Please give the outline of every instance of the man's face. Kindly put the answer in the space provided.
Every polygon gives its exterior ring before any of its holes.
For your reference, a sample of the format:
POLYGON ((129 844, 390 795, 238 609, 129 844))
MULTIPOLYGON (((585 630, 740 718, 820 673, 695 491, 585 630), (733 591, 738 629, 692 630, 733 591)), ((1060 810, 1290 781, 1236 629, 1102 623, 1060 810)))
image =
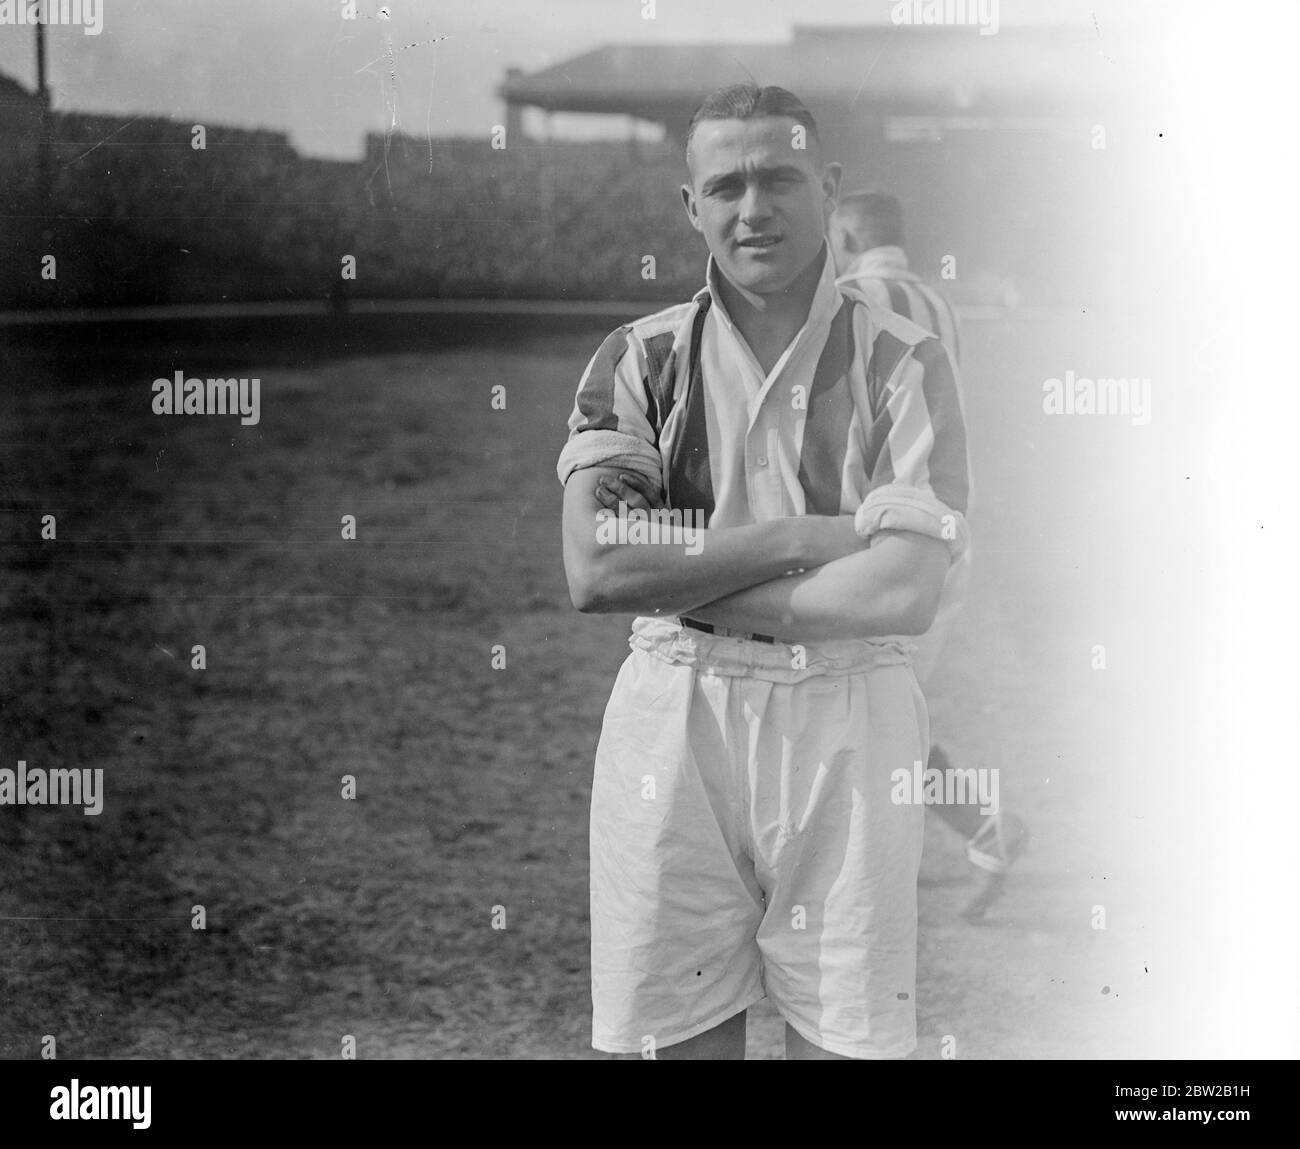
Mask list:
POLYGON ((805 148, 794 146, 804 136, 801 126, 787 116, 749 119, 705 121, 697 125, 688 159, 693 180, 681 190, 690 222, 703 236, 722 273, 735 285, 760 296, 783 292, 820 252, 839 181, 839 165, 821 167, 816 142, 808 137, 805 148))

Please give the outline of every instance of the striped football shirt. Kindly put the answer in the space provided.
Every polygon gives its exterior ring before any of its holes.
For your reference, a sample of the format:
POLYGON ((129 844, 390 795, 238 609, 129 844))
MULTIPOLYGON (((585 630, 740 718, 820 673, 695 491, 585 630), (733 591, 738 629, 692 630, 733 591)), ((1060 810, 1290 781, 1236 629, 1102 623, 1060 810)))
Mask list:
POLYGON ((855 514, 861 536, 888 529, 912 531, 944 540, 955 558, 966 550, 969 480, 964 421, 950 357, 937 338, 913 322, 837 285, 827 252, 807 322, 766 376, 728 314, 716 289, 718 270, 710 258, 706 286, 690 301, 620 327, 607 337, 582 374, 557 472, 562 483, 577 469, 603 465, 634 469, 661 484, 667 507, 702 512, 709 527, 732 527, 798 514, 855 514))
POLYGON ((889 245, 872 248, 860 255, 837 281, 841 286, 853 289, 879 308, 887 308, 911 320, 938 337, 951 356, 955 366, 960 364, 960 338, 956 313, 943 294, 910 270, 905 252, 901 247, 889 245))

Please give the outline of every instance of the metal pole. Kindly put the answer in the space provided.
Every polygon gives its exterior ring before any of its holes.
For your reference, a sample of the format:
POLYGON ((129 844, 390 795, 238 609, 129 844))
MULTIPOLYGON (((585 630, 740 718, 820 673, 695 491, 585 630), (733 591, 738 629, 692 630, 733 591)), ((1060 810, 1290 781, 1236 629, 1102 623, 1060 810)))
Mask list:
POLYGON ((51 99, 48 86, 45 30, 46 0, 41 0, 36 28, 37 80, 37 93, 40 103, 39 114, 40 118, 37 163, 37 197, 42 212, 51 210, 52 174, 51 155, 51 99))
POLYGON ((47 81, 45 33, 44 17, 46 0, 41 0, 36 29, 37 79, 37 92, 39 97, 47 107, 49 103, 49 97, 47 81))

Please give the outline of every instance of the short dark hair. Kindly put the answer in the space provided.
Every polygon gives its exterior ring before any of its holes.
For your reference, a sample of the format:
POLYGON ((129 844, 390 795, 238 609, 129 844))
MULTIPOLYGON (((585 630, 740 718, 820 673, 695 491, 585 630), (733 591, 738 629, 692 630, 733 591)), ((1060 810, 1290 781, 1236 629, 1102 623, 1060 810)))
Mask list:
POLYGON ((905 240, 902 205, 897 197, 882 191, 867 190, 850 193, 839 198, 836 212, 844 221, 849 231, 868 246, 904 246, 905 240))
POLYGON ((817 125, 811 113, 801 100, 788 90, 775 85, 761 86, 748 82, 721 87, 707 96, 691 116, 687 129, 685 142, 688 153, 693 136, 699 123, 714 120, 747 119, 765 117, 788 117, 803 125, 812 141, 820 143, 817 125))

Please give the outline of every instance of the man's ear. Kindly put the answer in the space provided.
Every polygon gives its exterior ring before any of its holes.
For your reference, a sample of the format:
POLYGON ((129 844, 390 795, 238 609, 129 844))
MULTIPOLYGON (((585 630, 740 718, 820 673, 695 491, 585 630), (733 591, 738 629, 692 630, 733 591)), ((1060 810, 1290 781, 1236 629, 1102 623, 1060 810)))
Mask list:
POLYGON ((681 190, 682 202, 691 225, 698 233, 703 231, 698 215, 693 188, 687 184, 683 184, 681 190))
POLYGON ((841 164, 833 162, 825 165, 822 175, 822 186, 825 198, 828 202, 828 215, 835 210, 835 202, 838 197, 842 174, 842 168, 841 164))

